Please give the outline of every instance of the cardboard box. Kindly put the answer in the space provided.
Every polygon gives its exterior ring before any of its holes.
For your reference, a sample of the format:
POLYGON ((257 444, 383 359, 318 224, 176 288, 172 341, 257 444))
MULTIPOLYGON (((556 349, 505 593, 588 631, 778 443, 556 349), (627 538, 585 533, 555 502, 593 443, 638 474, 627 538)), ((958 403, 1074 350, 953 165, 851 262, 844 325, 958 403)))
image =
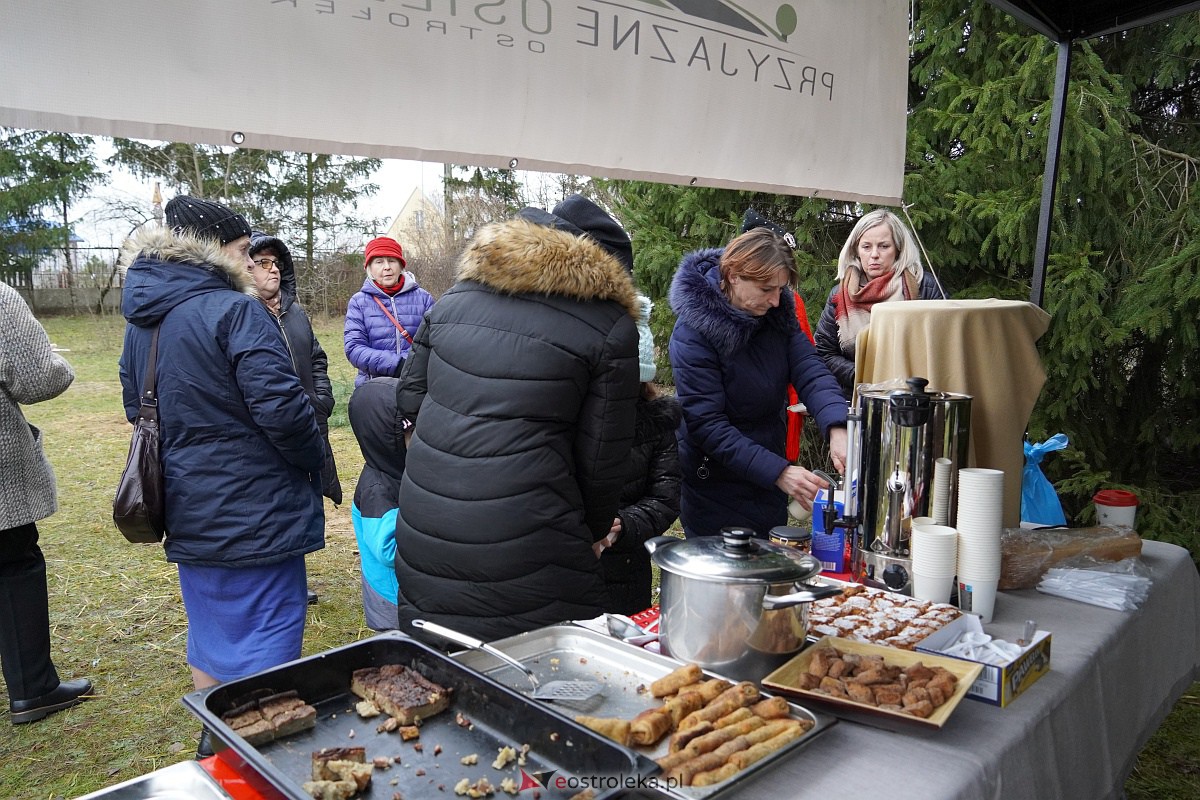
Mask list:
MULTIPOLYGON (((1051 633, 1047 631, 1037 630, 1032 641, 1016 659, 1002 666, 963 659, 972 663, 982 663, 983 671, 967 693, 968 698, 1002 707, 1006 706, 1048 671, 1050 667, 1051 633)), ((942 656, 941 648, 947 646, 965 632, 983 632, 979 617, 971 614, 964 615, 918 643, 916 650, 942 656)))
MULTIPOLYGON (((822 571, 828 573, 842 573, 847 569, 845 529, 839 528, 827 533, 824 528, 824 511, 827 504, 829 491, 823 488, 818 492, 814 501, 812 513, 812 555, 821 563, 822 571)), ((843 515, 845 491, 835 491, 834 496, 834 503, 838 516, 843 515)))

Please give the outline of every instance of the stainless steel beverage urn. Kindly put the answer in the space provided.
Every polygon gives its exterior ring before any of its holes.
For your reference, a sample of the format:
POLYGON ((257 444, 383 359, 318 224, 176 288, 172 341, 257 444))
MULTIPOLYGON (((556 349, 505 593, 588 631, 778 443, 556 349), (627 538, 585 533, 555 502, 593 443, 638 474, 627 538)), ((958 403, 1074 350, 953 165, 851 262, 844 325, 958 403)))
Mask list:
POLYGON ((851 570, 856 580, 871 586, 911 595, 912 567, 910 546, 911 518, 930 514, 935 459, 950 458, 950 525, 957 505, 957 469, 968 466, 971 396, 926 390, 928 380, 914 377, 907 380, 907 390, 863 390, 858 393, 857 440, 849 446, 858 448, 852 465, 857 468, 858 482, 851 523, 851 570))

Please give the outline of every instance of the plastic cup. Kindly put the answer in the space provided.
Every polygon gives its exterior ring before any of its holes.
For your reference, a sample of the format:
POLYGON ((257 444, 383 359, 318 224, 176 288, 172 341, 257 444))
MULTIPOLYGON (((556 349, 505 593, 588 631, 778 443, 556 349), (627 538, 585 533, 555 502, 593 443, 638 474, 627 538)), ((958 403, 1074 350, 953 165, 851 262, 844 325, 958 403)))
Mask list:
POLYGON ((999 578, 1001 570, 1002 556, 998 541, 992 546, 962 538, 960 533, 959 546, 957 556, 957 574, 962 575, 969 575, 981 578, 999 578))
POLYGON ((1108 489, 1097 492, 1093 499, 1097 514, 1098 523, 1103 526, 1134 527, 1139 502, 1136 494, 1124 490, 1108 489))
POLYGON ((958 575, 958 606, 962 611, 980 616, 982 623, 986 624, 992 621, 998 584, 998 578, 978 578, 967 575, 958 575))
POLYGON ((963 528, 965 519, 986 520, 994 516, 998 520, 1003 519, 1004 495, 1004 472, 999 470, 976 468, 959 469, 958 475, 957 512, 955 516, 956 527, 963 528))
POLYGON ((912 530, 912 536, 910 540, 913 559, 918 561, 928 558, 954 560, 955 554, 959 552, 959 533, 952 528, 948 528, 943 525, 920 525, 912 530))
POLYGON ((955 574, 957 570, 957 560, 954 554, 950 553, 942 557, 936 557, 914 558, 912 562, 912 572, 922 572, 929 575, 955 574))
POLYGON ((934 465, 933 494, 932 492, 931 512, 936 524, 948 524, 949 505, 952 471, 952 463, 950 459, 942 457, 935 460, 934 465))
POLYGON ((919 600, 941 603, 948 603, 954 585, 954 574, 938 575, 926 575, 914 570, 912 577, 913 582, 912 589, 913 597, 919 600))
POLYGON ((980 579, 993 580, 998 581, 1000 577, 1001 571, 998 567, 992 568, 983 565, 970 563, 961 562, 958 562, 957 573, 960 577, 965 575, 980 579))
POLYGON ((958 571, 962 572, 975 573, 978 569, 989 573, 995 572, 998 576, 1002 560, 1002 555, 998 547, 988 547, 973 545, 969 542, 960 540, 957 555, 958 571))

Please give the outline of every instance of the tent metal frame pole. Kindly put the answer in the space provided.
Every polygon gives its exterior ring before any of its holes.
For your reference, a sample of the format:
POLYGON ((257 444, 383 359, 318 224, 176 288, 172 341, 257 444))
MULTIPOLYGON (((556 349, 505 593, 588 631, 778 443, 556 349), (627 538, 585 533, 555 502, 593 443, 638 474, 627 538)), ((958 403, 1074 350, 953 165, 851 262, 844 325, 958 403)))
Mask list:
POLYGON ((1071 50, 1071 40, 1059 41, 1051 116, 1035 250, 1030 301, 1040 307, 1044 305, 1044 294, 1047 265, 1050 247, 1050 230, 1052 222, 1060 152, 1070 70, 1071 50))

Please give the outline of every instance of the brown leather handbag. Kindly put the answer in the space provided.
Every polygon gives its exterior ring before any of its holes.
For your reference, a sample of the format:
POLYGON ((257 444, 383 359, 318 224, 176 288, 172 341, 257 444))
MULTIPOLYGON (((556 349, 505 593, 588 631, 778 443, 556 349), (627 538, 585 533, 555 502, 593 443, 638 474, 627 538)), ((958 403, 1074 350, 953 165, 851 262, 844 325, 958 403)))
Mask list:
POLYGON ((164 484, 159 449, 159 433, 156 388, 156 362, 159 327, 153 333, 138 416, 135 424, 126 464, 118 485, 113 505, 113 521, 129 543, 159 543, 166 533, 165 517, 164 484))

